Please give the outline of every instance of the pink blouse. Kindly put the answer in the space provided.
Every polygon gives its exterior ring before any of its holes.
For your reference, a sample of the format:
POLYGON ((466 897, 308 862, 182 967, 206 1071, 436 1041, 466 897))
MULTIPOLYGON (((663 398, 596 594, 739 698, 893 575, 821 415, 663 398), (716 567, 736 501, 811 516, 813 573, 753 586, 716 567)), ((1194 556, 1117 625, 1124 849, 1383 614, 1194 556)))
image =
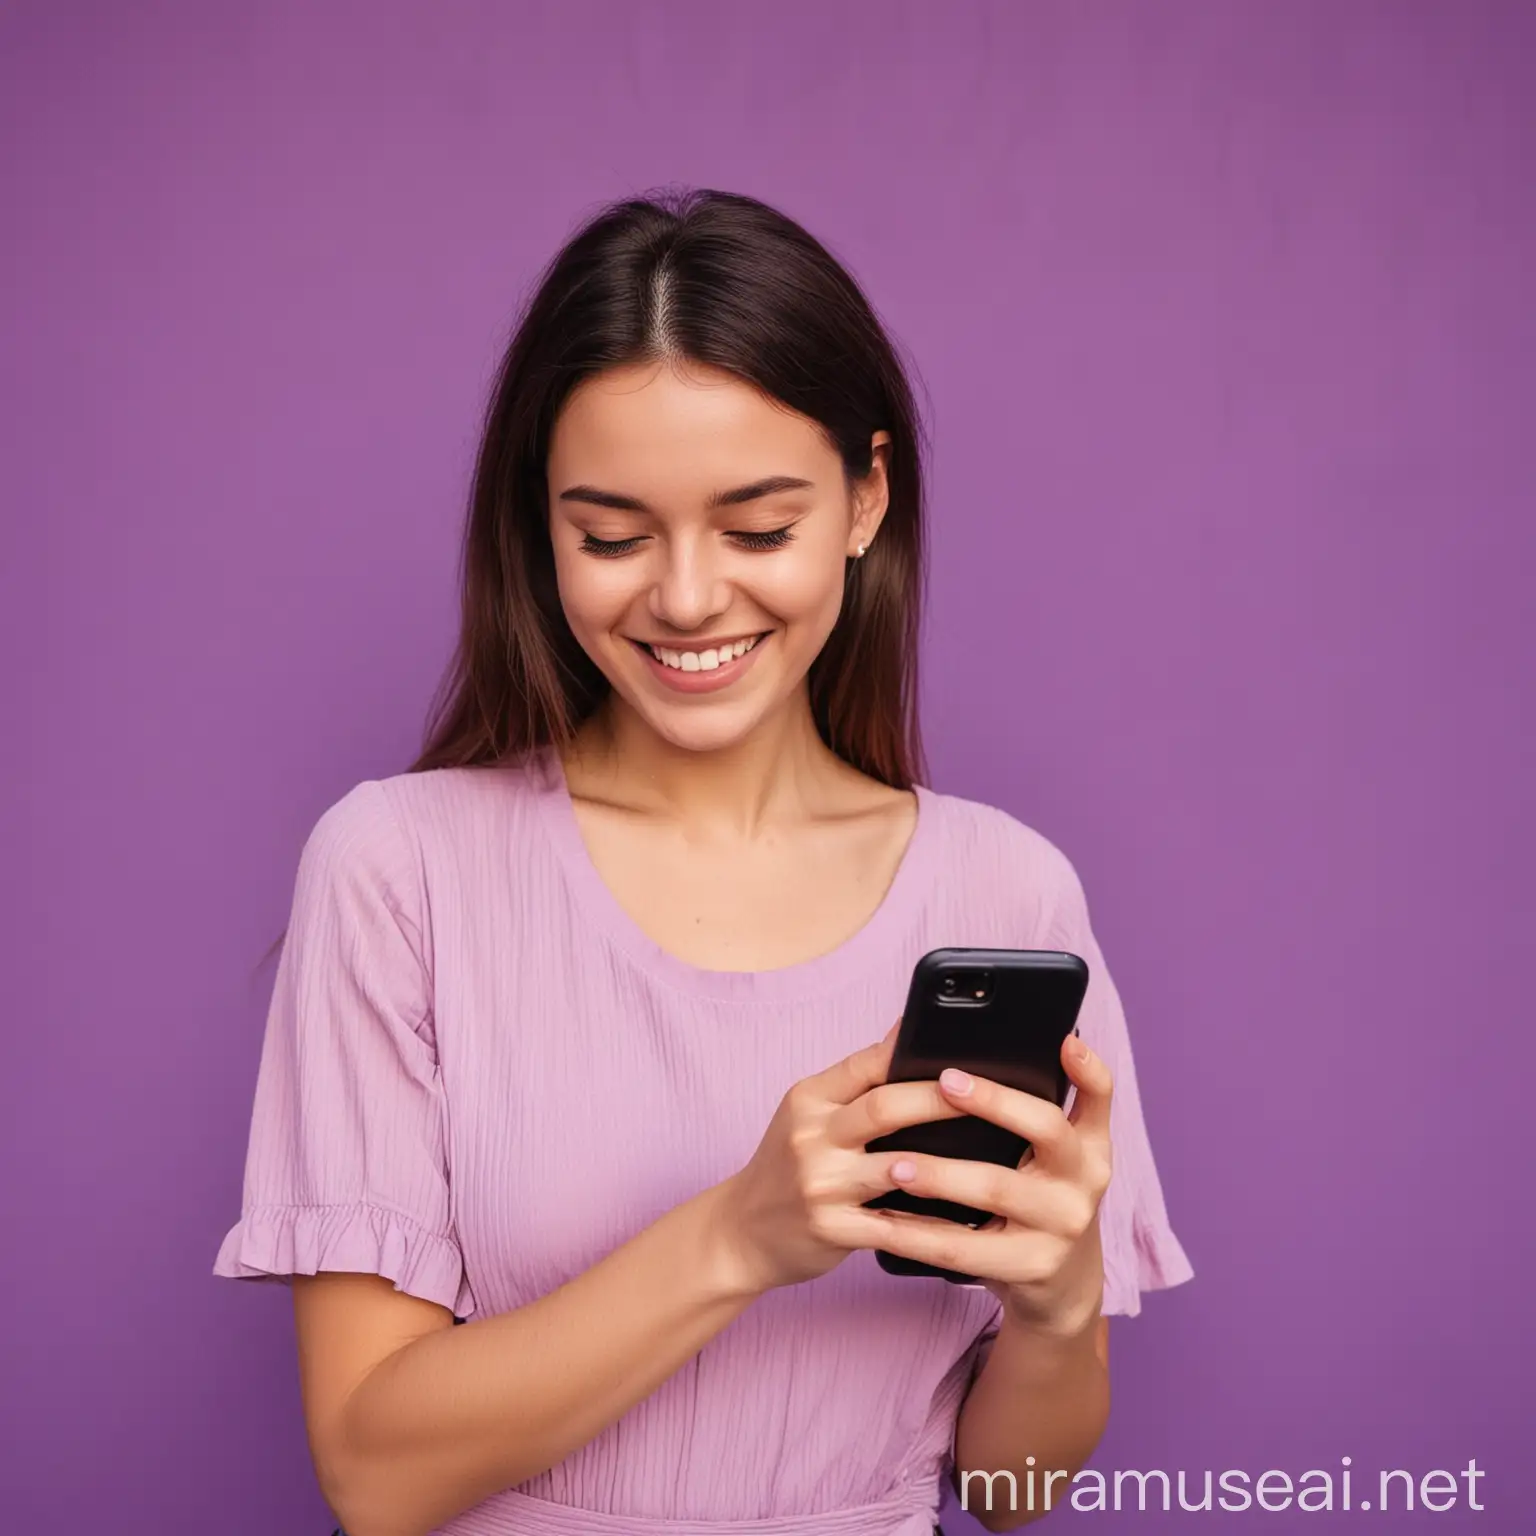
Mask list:
MULTIPOLYGON (((861 930, 830 953, 783 969, 754 973, 700 970, 651 943, 607 888, 587 854, 557 756, 546 749, 524 766, 445 769, 361 782, 321 815, 303 849, 255 1087, 241 1216, 221 1243, 213 1273, 258 1282, 329 1270, 375 1273, 467 1320, 516 1309, 565 1282, 687 1197, 735 1172, 751 1155, 787 1087, 883 1035, 902 1008, 913 961, 940 946, 1048 948, 1080 953, 1091 969, 1079 1030, 1113 1071, 1114 1178, 1100 1208, 1108 1314, 1136 1314, 1141 1292, 1182 1283, 1193 1271, 1169 1223, 1143 1117, 1122 1005, 1091 930, 1082 887, 1068 858, 1041 834, 995 808, 920 788, 917 828, 881 906, 861 930)), ((931 1536, 963 1395, 998 1324, 999 1303, 986 1289, 884 1274, 870 1252, 855 1252, 823 1278, 764 1294, 651 1395, 558 1465, 441 1526, 442 1536, 643 1536, 740 1530, 744 1536, 931 1536)))

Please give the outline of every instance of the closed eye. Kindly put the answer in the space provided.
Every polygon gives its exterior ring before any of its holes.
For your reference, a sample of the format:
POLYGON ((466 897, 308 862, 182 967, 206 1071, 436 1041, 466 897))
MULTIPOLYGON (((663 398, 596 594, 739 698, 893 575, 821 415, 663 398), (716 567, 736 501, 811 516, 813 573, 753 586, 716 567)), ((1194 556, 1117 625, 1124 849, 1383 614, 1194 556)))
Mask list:
POLYGON ((613 541, 599 539, 589 533, 585 533, 580 547, 585 552, 600 556, 620 556, 629 552, 644 540, 638 536, 626 539, 613 541))
MULTIPOLYGON (((732 531, 728 535, 742 547, 754 551, 766 551, 784 548, 794 537, 791 525, 779 529, 762 531, 732 531)), ((642 535, 620 540, 604 540, 585 532, 580 548, 587 553, 604 557, 618 557, 628 553, 645 541, 642 535)))
POLYGON ((794 536, 789 525, 779 529, 759 532, 733 532, 730 536, 747 549, 756 550, 770 550, 782 548, 790 542, 794 536))

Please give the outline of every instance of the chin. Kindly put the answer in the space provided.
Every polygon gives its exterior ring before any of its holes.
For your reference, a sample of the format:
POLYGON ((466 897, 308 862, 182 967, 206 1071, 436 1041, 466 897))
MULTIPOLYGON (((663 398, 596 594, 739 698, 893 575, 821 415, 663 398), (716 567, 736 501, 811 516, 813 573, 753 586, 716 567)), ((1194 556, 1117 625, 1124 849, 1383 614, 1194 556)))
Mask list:
POLYGON ((783 702, 778 696, 780 673, 773 667, 748 675, 714 693, 674 693, 646 673, 649 663, 639 662, 629 641, 620 641, 621 649, 598 645, 588 649, 607 679, 616 702, 620 700, 628 713, 669 746, 688 753, 714 753, 734 748, 753 735, 783 702))
POLYGON ((692 709, 639 707, 632 698, 630 705, 651 730, 672 746, 684 751, 703 753, 722 751, 736 746, 751 735, 761 723, 764 714, 758 709, 747 710, 720 704, 711 704, 692 709))

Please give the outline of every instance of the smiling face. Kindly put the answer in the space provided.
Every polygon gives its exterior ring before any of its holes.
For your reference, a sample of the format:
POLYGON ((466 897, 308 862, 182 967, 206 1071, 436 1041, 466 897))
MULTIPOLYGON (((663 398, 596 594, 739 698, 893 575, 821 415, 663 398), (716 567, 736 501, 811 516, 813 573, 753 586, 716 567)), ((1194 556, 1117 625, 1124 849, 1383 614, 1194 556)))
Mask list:
POLYGON ((806 673, 834 627, 841 606, 847 559, 872 540, 885 509, 887 433, 874 434, 875 465, 867 479, 850 489, 840 458, 817 424, 779 404, 732 374, 704 366, 657 363, 610 370, 581 384, 567 400, 552 433, 547 468, 550 531, 562 607, 573 634, 627 706, 664 740, 684 749, 709 752, 737 744, 781 710, 803 702, 806 673))

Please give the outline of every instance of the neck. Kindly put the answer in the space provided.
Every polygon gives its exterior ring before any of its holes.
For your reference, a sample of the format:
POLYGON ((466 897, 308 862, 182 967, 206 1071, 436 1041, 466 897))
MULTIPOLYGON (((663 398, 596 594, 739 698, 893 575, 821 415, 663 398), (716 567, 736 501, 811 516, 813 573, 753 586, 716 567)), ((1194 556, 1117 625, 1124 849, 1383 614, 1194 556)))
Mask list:
POLYGON ((562 755, 572 795, 603 801, 721 835, 748 837, 769 827, 803 819, 809 806, 826 795, 827 787, 852 772, 823 742, 817 732, 807 697, 803 691, 781 711, 763 721, 748 737, 719 750, 695 751, 679 747, 660 736, 615 694, 609 694, 562 755))

